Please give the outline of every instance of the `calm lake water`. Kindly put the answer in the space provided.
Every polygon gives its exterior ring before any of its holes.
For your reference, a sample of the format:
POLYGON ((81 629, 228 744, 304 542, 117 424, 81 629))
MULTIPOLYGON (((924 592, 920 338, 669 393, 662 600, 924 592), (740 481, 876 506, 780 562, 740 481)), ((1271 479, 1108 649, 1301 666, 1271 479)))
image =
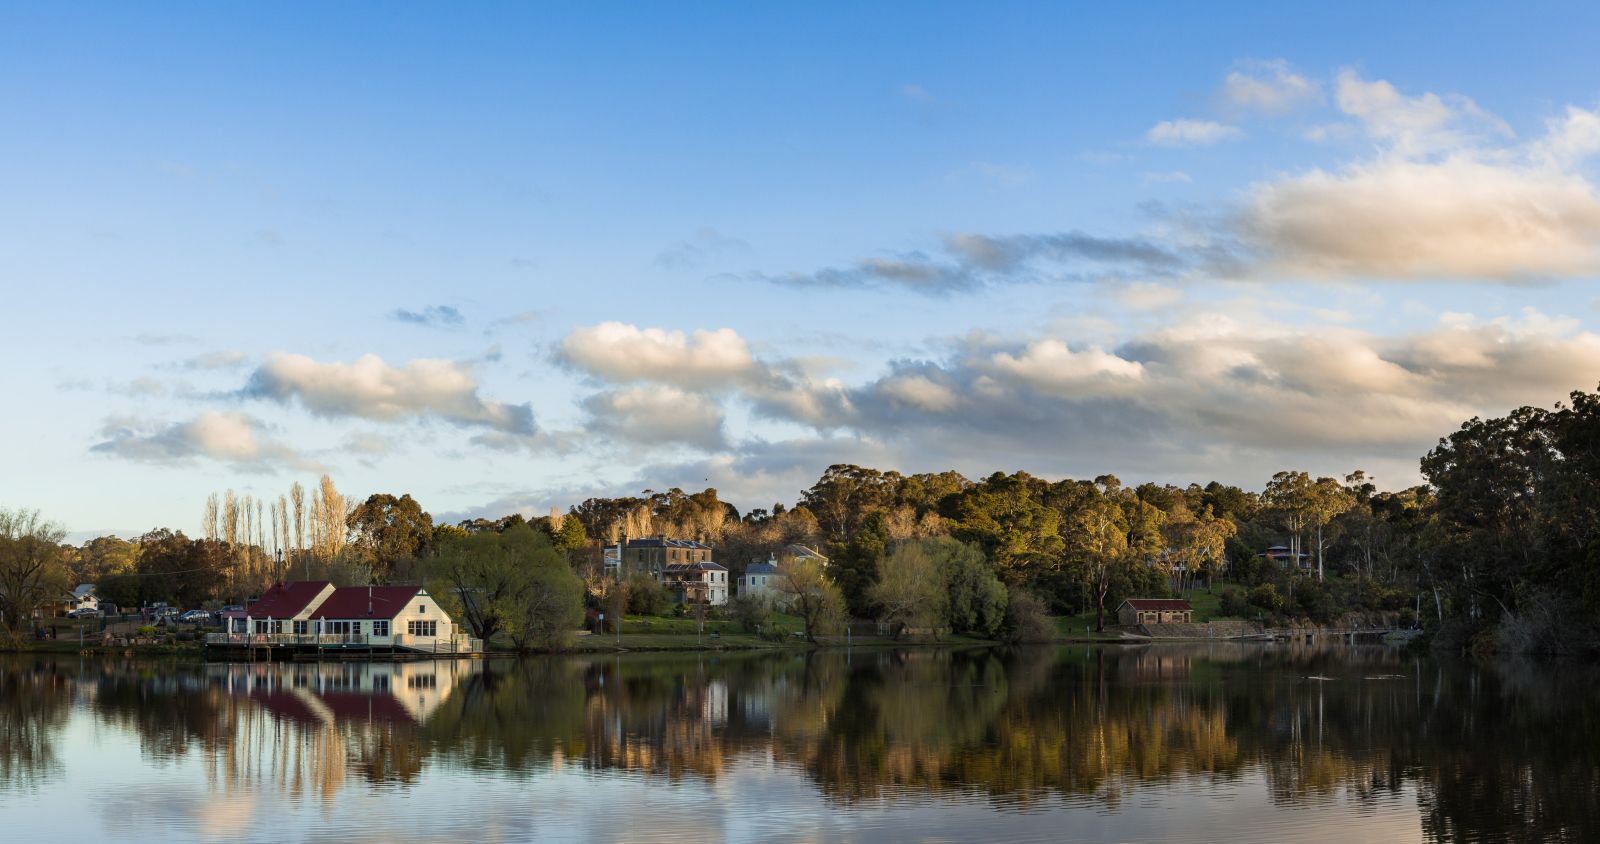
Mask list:
POLYGON ((0 838, 11 841, 685 841, 1144 841, 1199 842, 1600 841, 1600 698, 1591 669, 1528 663, 1482 666, 1440 662, 1382 648, 1213 644, 1016 650, 865 650, 810 654, 646 655, 392 664, 199 665, 66 657, 0 657, 0 838))

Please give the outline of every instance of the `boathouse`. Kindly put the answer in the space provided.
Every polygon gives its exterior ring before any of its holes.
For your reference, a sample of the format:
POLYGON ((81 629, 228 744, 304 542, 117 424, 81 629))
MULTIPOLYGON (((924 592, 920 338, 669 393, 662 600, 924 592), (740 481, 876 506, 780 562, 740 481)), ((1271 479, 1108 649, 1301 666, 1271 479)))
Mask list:
POLYGON ((1117 609, 1118 624, 1129 627, 1147 624, 1189 623, 1192 619, 1192 610, 1188 601, 1181 599, 1157 599, 1131 598, 1123 601, 1117 609))
POLYGON ((341 587, 312 611, 309 620, 317 633, 333 641, 382 647, 402 647, 414 650, 434 650, 442 642, 454 640, 454 627, 451 619, 424 589, 418 586, 341 587))
POLYGON ((275 584, 247 609, 224 614, 225 631, 206 636, 207 655, 225 658, 319 658, 332 652, 345 656, 376 655, 482 654, 482 642, 456 626, 447 612, 420 586, 381 586, 335 587, 325 580, 275 584))

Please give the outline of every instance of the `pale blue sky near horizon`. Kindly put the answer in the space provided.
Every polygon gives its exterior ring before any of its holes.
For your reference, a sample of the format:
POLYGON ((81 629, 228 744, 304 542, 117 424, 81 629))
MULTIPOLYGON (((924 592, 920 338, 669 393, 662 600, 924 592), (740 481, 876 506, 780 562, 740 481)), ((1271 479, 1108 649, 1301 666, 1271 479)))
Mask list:
POLYGON ((0 506, 36 508, 77 533, 196 527, 205 494, 228 487, 263 497, 328 471, 347 493, 410 492, 439 516, 539 512, 593 495, 712 485, 742 509, 791 501, 832 461, 908 471, 1010 472, 1259 486, 1278 468, 1373 471, 1387 487, 1417 482, 1416 458, 1457 422, 1600 384, 1600 197, 1592 186, 1600 136, 1600 77, 1591 58, 1600 10, 1583 4, 1118 5, 602 4, 15 4, 0 9, 0 266, 6 324, 0 506))

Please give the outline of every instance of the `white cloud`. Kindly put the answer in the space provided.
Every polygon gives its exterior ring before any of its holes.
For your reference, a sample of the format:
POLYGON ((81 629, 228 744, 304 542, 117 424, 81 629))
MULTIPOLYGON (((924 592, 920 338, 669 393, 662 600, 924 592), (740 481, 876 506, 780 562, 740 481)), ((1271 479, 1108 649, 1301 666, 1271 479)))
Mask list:
POLYGON ((296 399, 312 414, 331 418, 352 417, 390 422, 411 419, 439 419, 459 426, 487 428, 510 436, 529 437, 536 433, 531 406, 507 404, 481 398, 469 365, 446 360, 417 359, 398 367, 388 365, 379 356, 367 354, 351 362, 320 362, 302 355, 275 352, 253 374, 241 394, 245 397, 270 399, 284 404, 296 399))
POLYGON ((175 464, 206 458, 230 464, 239 469, 269 470, 280 466, 305 470, 320 469, 317 464, 301 456, 291 448, 266 436, 266 428, 261 422, 243 413, 211 411, 200 414, 191 421, 161 425, 129 419, 109 419, 100 434, 107 439, 91 447, 92 452, 143 462, 175 464))
POLYGON ((727 445, 722 430, 724 415, 722 408, 711 398, 664 385, 645 385, 595 394, 584 400, 583 405, 590 416, 589 429, 633 444, 648 445, 683 444, 709 451, 719 450, 727 445))
POLYGON ((1183 301, 1185 293, 1182 289, 1173 285, 1167 285, 1150 282, 1135 282, 1117 288, 1114 293, 1117 301, 1127 308, 1140 311, 1157 310, 1170 307, 1183 301))
POLYGON ((1239 222, 1243 233, 1262 248, 1266 272, 1328 277, 1387 277, 1516 280, 1600 273, 1600 197, 1589 182, 1576 173, 1512 165, 1464 155, 1433 163, 1387 158, 1333 172, 1316 170, 1254 187, 1239 222))
POLYGON ((1447 150, 1455 150, 1489 137, 1509 137, 1513 134, 1503 121, 1483 110, 1471 99, 1458 95, 1443 96, 1430 92, 1417 96, 1406 96, 1385 80, 1366 81, 1353 71, 1345 70, 1337 78, 1336 101, 1340 110, 1361 122, 1367 134, 1399 155, 1412 156, 1447 150))
POLYGON ((1321 100, 1320 88, 1317 83, 1294 71, 1288 63, 1281 60, 1240 62, 1226 75, 1220 95, 1225 105, 1238 110, 1249 110, 1278 114, 1321 100))
POLYGON ((561 362, 599 379, 622 383, 650 381, 690 388, 726 386, 735 380, 752 374, 758 367, 744 340, 733 329, 697 330, 691 334, 657 328, 643 328, 615 321, 572 330, 562 341, 558 353, 561 362))
POLYGON ((909 407, 936 412, 945 412, 954 409, 961 401, 960 396, 948 386, 937 382, 923 374, 903 374, 884 379, 878 383, 878 390, 892 401, 909 407))
POLYGON ((1145 140, 1152 145, 1168 147, 1210 145, 1242 137, 1244 133, 1236 127, 1208 120, 1181 118, 1175 120, 1159 122, 1145 133, 1145 140))
POLYGON ((1462 96, 1407 96, 1385 81, 1367 81, 1348 71, 1339 76, 1337 103, 1379 147, 1375 157, 1331 170, 1315 168, 1252 186, 1234 226, 1257 255, 1256 277, 1489 279, 1503 282, 1600 274, 1600 195, 1579 166, 1600 150, 1600 115, 1574 107, 1548 124, 1545 136, 1523 144, 1512 141, 1506 125, 1462 96))
POLYGON ((1143 379, 1144 367, 1139 362, 1122 358, 1097 347, 1076 350, 1060 339, 1044 339, 1029 343, 1018 352, 999 352, 992 355, 986 363, 975 362, 975 368, 991 378, 996 377, 1015 379, 1039 390, 1061 396, 1069 396, 1087 393, 1099 395, 1119 393, 1143 379))

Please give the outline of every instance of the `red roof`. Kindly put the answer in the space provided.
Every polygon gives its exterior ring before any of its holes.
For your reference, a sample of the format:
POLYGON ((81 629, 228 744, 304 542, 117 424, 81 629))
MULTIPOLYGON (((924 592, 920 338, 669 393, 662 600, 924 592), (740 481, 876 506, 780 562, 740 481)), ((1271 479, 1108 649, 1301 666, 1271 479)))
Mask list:
POLYGON ((1191 606, 1187 600, 1179 599, 1128 599, 1124 602, 1137 611, 1162 611, 1166 612, 1181 611, 1191 611, 1191 606))
POLYGON ((352 620, 376 618, 393 619, 421 590, 421 586, 407 586, 339 587, 311 613, 312 619, 352 620))
POLYGON ((252 618, 262 618, 285 619, 290 618, 305 610, 308 605, 327 587, 332 584, 328 581, 298 581, 287 583, 279 583, 272 586, 253 604, 249 607, 245 614, 252 618))
POLYGON ((393 694, 377 692, 369 694, 346 692, 334 693, 321 693, 317 695, 318 699, 327 706, 337 719, 415 722, 415 718, 393 694))

